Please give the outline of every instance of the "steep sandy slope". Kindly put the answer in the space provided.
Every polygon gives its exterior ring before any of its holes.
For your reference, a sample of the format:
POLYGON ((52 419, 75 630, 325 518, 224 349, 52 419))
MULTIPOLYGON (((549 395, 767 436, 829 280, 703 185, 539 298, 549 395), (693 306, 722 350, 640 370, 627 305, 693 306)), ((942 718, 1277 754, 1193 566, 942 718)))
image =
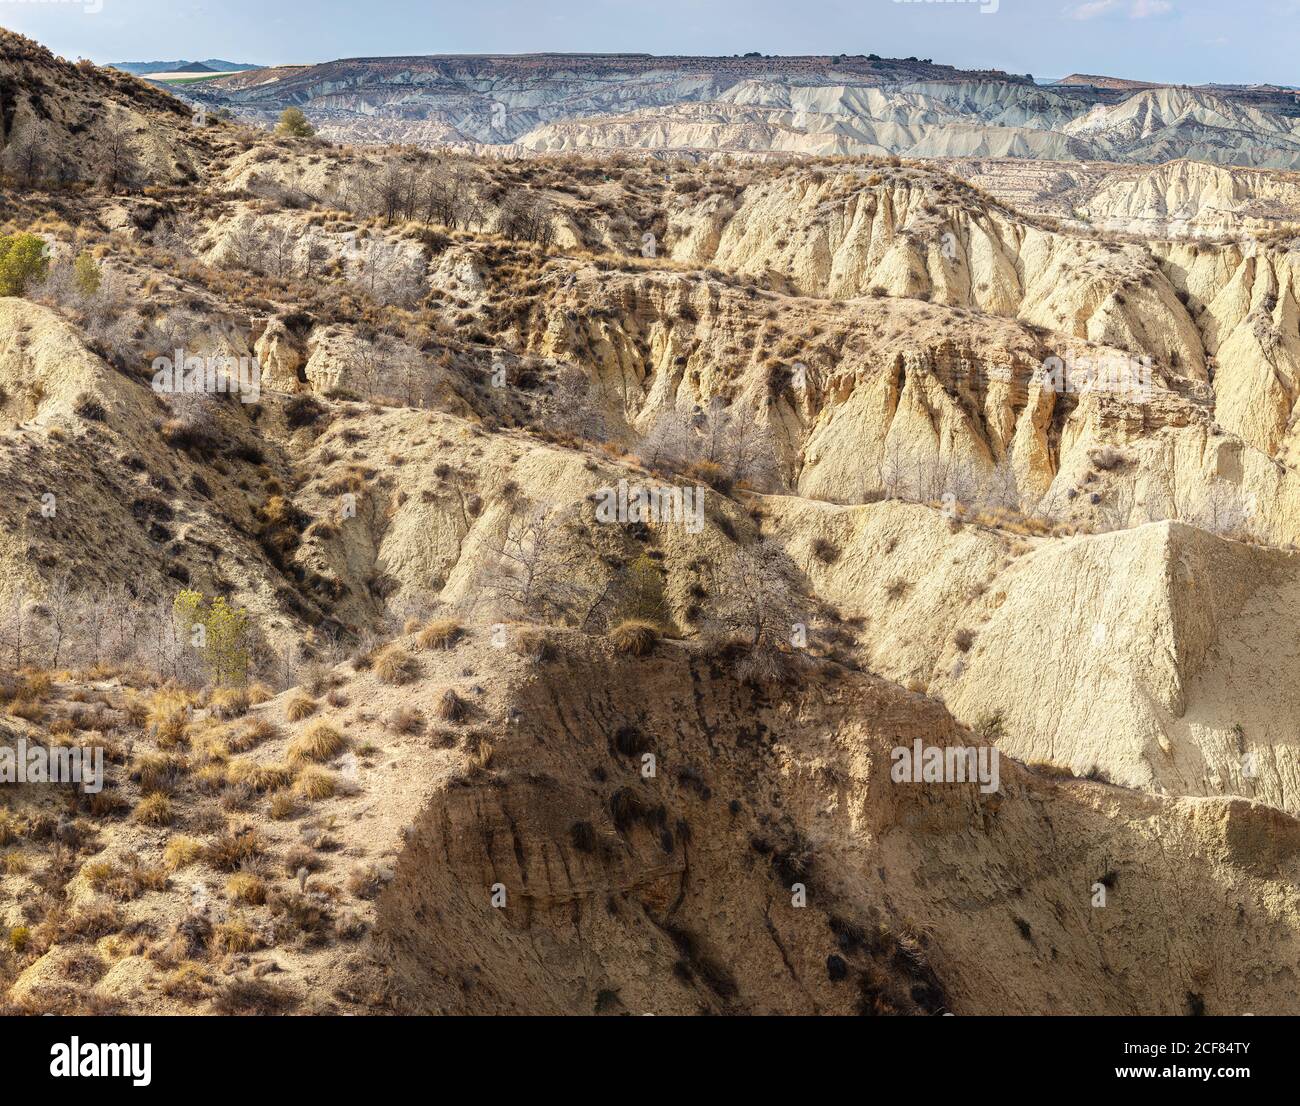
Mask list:
POLYGON ((940 167, 1018 211, 1059 220, 1066 226, 1088 226, 1124 234, 1164 238, 1248 239, 1251 234, 1263 237, 1294 222, 1300 196, 1300 176, 1290 171, 1228 167, 1185 159, 1140 166, 1101 161, 1029 162, 1023 159, 955 158, 939 162, 940 167))
POLYGON ((1295 555, 1246 547, 1179 524, 1161 524, 1101 537, 1078 539, 1022 557, 997 583, 984 610, 977 604, 966 616, 979 622, 976 643, 964 660, 936 681, 958 714, 1003 712, 1010 738, 1006 746, 1024 759, 1067 765, 1082 775, 1095 766, 1115 782, 1181 794, 1235 794, 1252 796, 1292 812, 1300 808, 1300 750, 1290 726, 1292 684, 1283 677, 1299 647, 1290 617, 1298 581, 1295 555))
MULTIPOLYGON (((1032 327, 912 300, 877 297, 830 301, 731 287, 697 274, 627 276, 578 271, 547 282, 520 334, 546 359, 580 364, 593 380, 586 404, 599 407, 608 431, 629 444, 659 440, 662 424, 685 423, 717 401, 745 412, 752 482, 765 490, 789 489, 817 499, 853 503, 882 493, 921 501, 1006 499, 1006 505, 1097 530, 1176 517, 1285 544, 1295 540, 1300 524, 1300 487, 1290 469, 1214 423, 1204 384, 1155 365, 1145 394, 1078 385, 1076 391, 1055 391, 1044 367, 1053 357, 1117 376, 1144 371, 1123 350, 1044 333, 1032 327), (585 311, 596 298, 620 305, 617 316, 585 311)), ((1260 412, 1244 392, 1247 412, 1260 412)), ((643 455, 662 447, 638 444, 643 455)))
MULTIPOLYGON (((1264 630, 1261 611, 1286 609, 1285 582, 1275 599, 1260 581, 1287 577, 1294 556, 1217 538, 1185 525, 1164 524, 1075 539, 1019 539, 985 525, 953 523, 972 509, 960 504, 950 513, 892 502, 845 508, 791 496, 760 499, 765 526, 805 584, 807 618, 828 633, 838 618, 861 619, 853 631, 866 662, 885 676, 940 692, 968 723, 1002 712, 1009 753, 1086 773, 1095 768, 1119 784, 1191 795, 1242 794, 1296 810, 1295 769, 1283 707, 1258 708, 1252 669, 1238 658, 1252 627, 1277 648, 1281 665, 1294 649, 1285 619, 1264 630), (1212 606, 1195 581, 1231 579, 1236 589, 1209 590, 1212 606), (1254 750, 1254 766, 1243 777, 1241 755, 1254 750), (818 542, 834 552, 828 564, 818 542)), ((403 462, 370 471, 337 455, 349 432, 345 427, 321 435, 307 463, 318 475, 294 501, 309 517, 333 521, 307 529, 297 560, 334 600, 337 614, 350 625, 372 625, 382 614, 378 594, 398 609, 426 610, 439 602, 472 610, 492 599, 482 591, 511 520, 545 508, 564 521, 563 556, 588 618, 626 599, 629 582, 609 570, 651 549, 663 571, 663 595, 677 625, 693 627, 701 561, 724 579, 753 526, 728 498, 707 491, 700 534, 656 525, 648 545, 597 524, 593 505, 601 488, 656 482, 648 471, 512 435, 482 436, 462 420, 395 410, 367 423, 368 449, 403 462), (354 492, 356 515, 339 520, 339 491, 354 492)), ((1292 517, 1278 503, 1250 517, 1220 492, 1231 485, 1212 469, 1173 463, 1156 439, 1146 457, 1108 473, 1094 467, 1099 447, 1082 444, 1070 455, 1078 496, 1103 529, 1125 524, 1114 512, 1132 505, 1135 486, 1149 505, 1161 494, 1160 481, 1177 472, 1168 506, 1207 527, 1236 529, 1292 517)), ((936 474, 917 469, 921 497, 939 498, 936 474)))
POLYGON ((1116 106, 1099 104, 1086 114, 1065 124, 1062 129, 1065 133, 1099 143, 1111 149, 1124 151, 1131 160, 1157 162, 1177 158, 1245 165, 1295 167, 1300 153, 1300 123, 1295 119, 1231 101, 1202 89, 1161 87, 1139 91, 1116 106))
MULTIPOLYGON (((4 549, 5 579, 0 589, 6 603, 27 602, 63 578, 105 601, 124 586, 135 604, 170 603, 176 591, 187 584, 211 593, 223 593, 259 612, 264 645, 282 648, 301 634, 301 618, 319 617, 310 599, 268 559, 265 507, 291 480, 282 451, 264 431, 281 416, 228 395, 160 395, 151 389, 148 363, 130 367, 129 374, 113 370, 55 311, 11 296, 0 301, 0 386, 3 390, 4 433, 0 437, 0 468, 8 485, 4 549)), ((248 356, 219 315, 186 331, 189 348, 248 356)))
MULTIPOLYGON (((926 1009, 939 997, 954 1012, 1143 1010, 1181 1013, 1198 994, 1217 1012, 1286 1008, 1286 986, 1249 938, 1233 943, 1260 970, 1220 971, 1210 950, 1229 937, 1214 918, 1294 849, 1291 821, 1253 804, 1140 801, 1098 784, 1044 785, 1005 761, 1005 797, 983 798, 961 786, 930 790, 889 780, 889 749, 916 737, 945 743, 957 737, 931 705, 855 681, 812 679, 797 693, 759 702, 670 649, 662 659, 643 663, 636 684, 653 692, 624 705, 631 672, 598 658, 562 659, 518 693, 518 733, 497 747, 492 764, 508 775, 491 803, 452 794, 437 797, 415 830, 416 847, 401 858, 380 936, 392 937, 410 987, 433 984, 452 1008, 485 1009, 503 1001, 577 1011, 600 986, 630 1012, 663 1012, 719 1002, 705 987, 665 994, 657 978, 676 956, 662 939, 664 927, 697 934, 695 954, 716 964, 699 976, 731 975, 738 987, 721 1008, 843 1010, 853 998, 826 976, 827 956, 841 956, 855 974, 877 957, 872 923, 923 934, 920 958, 935 982, 912 981, 912 996, 926 1009), (1158 895, 1173 896, 1166 909, 1193 909, 1213 936, 1205 945, 1172 943, 1160 928, 1132 924, 1158 895), (1208 906, 1179 895, 1155 837, 1165 832, 1196 839, 1187 861, 1210 885, 1208 906), (467 981, 430 954, 440 941, 413 920, 435 910, 471 942, 454 946, 454 958, 484 966, 467 981), (610 727, 631 724, 656 755, 657 779, 636 782, 636 757, 606 761, 610 727), (592 805, 607 788, 631 788, 655 813, 644 828, 620 826, 592 805), (563 842, 564 829, 586 816, 596 832, 596 857, 563 842), (797 875, 810 889, 808 909, 790 908, 786 888, 797 875), (494 915, 484 892, 501 882, 516 905, 494 915), (1094 882, 1104 877, 1118 889, 1105 908, 1090 906, 1094 882), (528 783, 509 772, 516 748, 527 748, 528 783), (1158 979, 1141 966, 1152 961, 1176 965, 1170 978, 1158 979), (605 784, 582 769, 604 760, 610 778, 605 784), (700 762, 695 733, 709 733, 707 763, 700 762), (767 932, 768 941, 728 940, 746 931, 767 932), (854 948, 853 930, 866 931, 865 948, 854 948), (593 959, 592 946, 620 951, 593 959), (661 843, 655 825, 673 828, 661 843)), ((1275 899, 1262 908, 1280 922, 1292 908, 1275 899)))
MULTIPOLYGON (((549 633, 550 659, 529 660, 517 626, 494 648, 489 628, 475 627, 448 650, 403 641, 414 659, 401 687, 341 671, 310 721, 289 721, 284 697, 254 708, 251 719, 215 725, 198 711, 185 729, 188 754, 168 785, 174 825, 145 825, 93 812, 59 824, 67 905, 52 915, 35 879, 53 854, 42 807, 20 803, 7 814, 13 863, 3 877, 11 915, 30 918, 32 937, 7 998, 20 1009, 181 1011, 675 1013, 1294 1013, 1294 992, 1284 965, 1295 940, 1297 823, 1250 801, 1149 798, 1099 783, 1044 780, 1003 758, 997 795, 963 784, 896 783, 889 776, 895 746, 974 742, 935 703, 831 665, 808 670, 795 686, 757 693, 729 676, 724 663, 666 643, 645 659, 614 656, 597 638, 549 633), (325 724, 343 736, 314 766, 284 757, 295 741, 325 724), (252 765, 266 769, 267 789, 221 805, 252 765), (293 794, 288 814, 267 817, 273 799, 293 794), (260 735, 236 754, 226 748, 244 730, 260 735), (461 707, 450 720, 441 707, 450 689, 461 707)), ((114 763, 112 795, 129 807, 142 795, 114 763)), ((55 688, 52 710, 66 711, 65 688, 55 688)), ((154 744, 136 737, 137 765, 154 744)))
POLYGON ((147 180, 172 183, 195 182, 213 152, 203 130, 193 125, 188 105, 144 81, 112 69, 72 64, 25 37, 0 28, 0 164, 20 178, 48 175, 64 180, 93 180, 109 172, 117 185, 147 180))
POLYGON ((773 533, 807 574, 809 586, 850 622, 866 663, 892 680, 930 690, 970 725, 998 719, 998 745, 1020 760, 1058 767, 1080 776, 1094 773, 1123 786, 1181 795, 1241 795, 1295 812, 1300 755, 1287 720, 1296 709, 1285 674, 1300 647, 1288 614, 1297 584, 1295 555, 1226 540, 1182 524, 1157 524, 1089 538, 1025 540, 971 523, 953 525, 945 514, 921 506, 886 504, 837 509, 783 497, 765 500, 773 533), (838 550, 831 565, 813 554, 818 542, 838 550))

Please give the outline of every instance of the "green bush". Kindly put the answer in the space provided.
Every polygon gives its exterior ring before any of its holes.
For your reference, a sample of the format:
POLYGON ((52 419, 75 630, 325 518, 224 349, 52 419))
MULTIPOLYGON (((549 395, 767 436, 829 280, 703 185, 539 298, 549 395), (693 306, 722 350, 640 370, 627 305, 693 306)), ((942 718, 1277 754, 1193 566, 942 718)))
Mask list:
POLYGON ((87 296, 95 294, 99 289, 101 282, 101 274, 100 267, 88 251, 82 251, 75 259, 73 269, 73 277, 75 285, 80 293, 87 296))
POLYGON ((278 133, 295 137, 309 138, 314 135, 315 131, 300 109, 295 107, 285 108, 281 115, 276 129, 278 133))
POLYGON ((0 236, 0 296, 22 296, 30 286, 44 280, 48 272, 48 261, 45 242, 38 236, 24 233, 10 236, 0 236))

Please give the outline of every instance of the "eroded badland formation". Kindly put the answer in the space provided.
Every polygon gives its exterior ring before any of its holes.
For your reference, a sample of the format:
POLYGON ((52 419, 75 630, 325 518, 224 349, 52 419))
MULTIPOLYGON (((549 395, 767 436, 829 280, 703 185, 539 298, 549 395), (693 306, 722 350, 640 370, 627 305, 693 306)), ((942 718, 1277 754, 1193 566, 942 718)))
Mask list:
POLYGON ((1296 1013, 1300 915, 1300 622, 1300 337, 1298 123, 1280 94, 1157 88, 1041 89, 1022 79, 850 58, 840 87, 797 68, 664 66, 612 83, 571 60, 563 112, 510 103, 502 133, 472 132, 493 111, 447 59, 423 59, 443 99, 473 101, 456 135, 417 102, 394 133, 392 94, 430 97, 398 61, 372 64, 374 92, 279 69, 217 79, 207 115, 132 76, 64 61, 10 33, 0 34, 0 280, 1 746, 105 750, 103 788, 25 783, 0 790, 0 991, 7 1011, 466 1013, 1296 1013), (999 784, 895 782, 895 749, 997 748, 999 784), (159 370, 176 361, 258 366, 255 391, 170 388, 159 370), (217 100, 256 114, 302 102, 333 144, 217 117, 217 100), (363 101, 376 124, 338 133, 363 101))

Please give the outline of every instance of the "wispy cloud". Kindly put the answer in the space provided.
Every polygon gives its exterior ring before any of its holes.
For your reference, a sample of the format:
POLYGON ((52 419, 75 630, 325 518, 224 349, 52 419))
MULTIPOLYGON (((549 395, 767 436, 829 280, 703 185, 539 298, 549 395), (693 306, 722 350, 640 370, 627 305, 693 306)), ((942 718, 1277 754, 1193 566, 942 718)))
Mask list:
POLYGON ((1087 0, 1087 2, 1066 9, 1066 15, 1070 18, 1082 21, 1094 19, 1113 11, 1120 6, 1120 0, 1087 0))
POLYGON ((1086 21, 1108 16, 1122 16, 1135 20, 1157 17, 1168 14, 1174 10, 1172 0, 1085 0, 1066 9, 1065 13, 1066 17, 1078 21, 1086 21))

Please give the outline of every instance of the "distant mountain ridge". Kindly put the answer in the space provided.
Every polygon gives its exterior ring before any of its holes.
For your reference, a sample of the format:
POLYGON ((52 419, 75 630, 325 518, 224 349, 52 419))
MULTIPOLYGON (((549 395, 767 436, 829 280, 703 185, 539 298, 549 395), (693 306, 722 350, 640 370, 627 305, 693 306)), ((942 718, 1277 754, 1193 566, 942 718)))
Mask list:
POLYGON ((127 62, 108 63, 110 67, 139 76, 168 72, 233 72, 261 68, 250 63, 237 63, 216 59, 208 59, 202 62, 181 60, 175 61, 127 62))
POLYGON ((300 108, 327 139, 359 143, 398 143, 538 153, 631 150, 677 156, 766 155, 957 157, 1152 163, 1188 158, 1217 164, 1300 169, 1300 103, 1293 92, 1278 88, 1180 86, 1077 73, 1049 85, 997 70, 962 70, 924 58, 888 59, 873 54, 792 56, 689 56, 534 54, 410 56, 350 59, 211 77, 179 94, 265 125, 290 106, 300 108))
POLYGON ((1053 83, 1059 86, 1088 86, 1096 88, 1102 88, 1135 91, 1159 86, 1155 83, 1100 75, 1073 73, 1053 83))

